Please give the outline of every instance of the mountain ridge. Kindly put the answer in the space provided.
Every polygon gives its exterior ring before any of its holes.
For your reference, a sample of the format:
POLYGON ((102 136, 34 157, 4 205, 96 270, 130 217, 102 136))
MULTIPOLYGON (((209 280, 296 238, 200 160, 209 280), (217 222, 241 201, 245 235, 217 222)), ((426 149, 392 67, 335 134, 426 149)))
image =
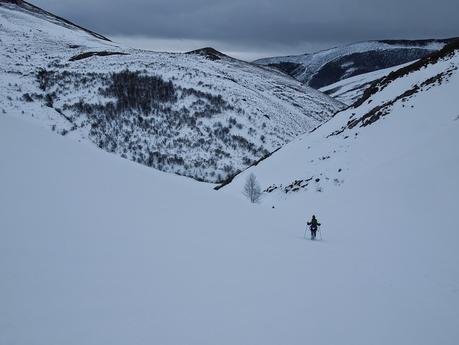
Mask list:
POLYGON ((422 58, 450 43, 457 38, 442 39, 402 40, 378 40, 358 42, 319 51, 315 53, 280 57, 267 58, 255 60, 254 63, 275 67, 312 87, 321 88, 353 76, 399 65, 422 58))
POLYGON ((12 4, 17 6, 31 13, 34 13, 39 16, 45 16, 54 19, 56 23, 62 23, 60 24, 66 26, 74 27, 80 30, 84 31, 97 38, 106 41, 111 42, 111 40, 104 36, 91 30, 87 29, 72 22, 62 17, 56 15, 30 3, 26 1, 22 0, 0 0, 0 7, 2 3, 7 4, 12 4))

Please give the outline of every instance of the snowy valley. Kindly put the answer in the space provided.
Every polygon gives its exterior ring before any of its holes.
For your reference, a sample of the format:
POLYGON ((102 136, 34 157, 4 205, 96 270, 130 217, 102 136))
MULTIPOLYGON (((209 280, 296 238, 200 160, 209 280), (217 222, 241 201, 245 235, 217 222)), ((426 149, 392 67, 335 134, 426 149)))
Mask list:
POLYGON ((0 1, 0 278, 0 345, 100 345, 151 344, 174 345, 282 345, 388 345, 456 345, 459 338, 459 221, 456 215, 459 191, 459 41, 435 43, 440 50, 409 63, 348 78, 321 89, 339 100, 306 86, 279 71, 236 60, 210 48, 183 54, 159 53, 125 48, 101 36, 21 1, 0 1), (254 174, 262 191, 260 202, 251 204, 242 193, 249 175, 254 174), (318 241, 312 241, 306 224, 314 213, 321 224, 318 241))

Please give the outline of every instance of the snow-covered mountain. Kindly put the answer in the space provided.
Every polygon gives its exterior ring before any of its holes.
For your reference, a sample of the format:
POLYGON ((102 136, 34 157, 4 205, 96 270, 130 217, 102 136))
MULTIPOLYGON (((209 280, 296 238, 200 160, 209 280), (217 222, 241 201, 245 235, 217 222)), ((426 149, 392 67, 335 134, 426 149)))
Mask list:
POLYGON ((341 80, 333 84, 320 88, 320 91, 347 105, 351 105, 364 95, 365 90, 378 80, 386 76, 390 73, 399 69, 412 63, 411 61, 409 63, 396 66, 367 73, 361 74, 356 76, 341 80))
MULTIPOLYGON (((127 49, 19 1, 0 1, 0 287, 0 344, 31 345, 133 344, 193 345, 276 344, 353 345, 456 345, 459 334, 459 220, 457 214, 459 163, 459 42, 452 43, 439 52, 389 73, 370 87, 354 105, 322 123, 339 104, 281 74, 237 61, 209 48, 185 54, 163 54, 127 49), (190 161, 216 157, 218 120, 222 123, 223 137, 236 133, 252 144, 258 135, 265 132, 266 151, 293 137, 292 141, 235 178, 217 191, 210 185, 136 164, 120 155, 142 162, 140 154, 152 146, 190 161), (241 192, 249 173, 254 173, 265 192, 259 205, 250 204, 241 192), (306 223, 314 213, 322 224, 321 241, 307 241, 306 223), (213 138, 205 149, 185 142, 181 150, 176 138, 201 144, 200 139, 213 138), (317 122, 318 127, 310 133, 294 137, 317 122), (196 119, 196 125, 176 128, 178 124, 196 119), (49 127, 81 142, 53 134, 49 127), (97 148, 94 143, 117 154, 111 154, 97 148)), ((222 144, 228 162, 238 165, 236 153, 245 150, 222 144)), ((165 160, 163 170, 183 173, 178 163, 165 160)))
POLYGON ((339 188, 350 179, 357 180, 362 175, 374 175, 376 185, 379 178, 402 174, 410 175, 419 185, 432 183, 441 178, 441 172, 434 174, 432 170, 444 169, 443 165, 432 167, 433 163, 428 160, 417 162, 413 159, 421 159, 424 151, 435 152, 441 159, 452 160, 455 167, 458 163, 458 133, 459 117, 457 96, 459 88, 459 40, 451 43, 438 52, 390 73, 372 85, 357 102, 347 109, 338 113, 326 123, 320 126, 311 133, 297 139, 236 177, 226 188, 240 190, 248 173, 255 173, 260 179, 267 194, 282 195, 306 191, 310 193, 325 192, 339 188), (451 143, 451 147, 444 146, 436 147, 446 142, 451 143), (407 165, 405 160, 411 161, 412 165, 407 165), (424 182, 419 176, 426 178, 424 182))
POLYGON ((221 192, 213 191, 210 185, 141 166, 98 149, 91 144, 73 142, 40 127, 38 122, 14 109, 0 116, 0 344, 31 345, 66 344, 70 345, 97 344, 232 345, 236 344, 393 345, 456 345, 459 334, 459 220, 456 213, 459 190, 459 114, 457 104, 459 54, 457 48, 386 78, 367 94, 361 105, 339 114, 310 135, 294 141, 251 169, 269 192, 260 205, 251 205, 241 194, 242 175, 221 192), (321 223, 322 241, 311 241, 303 237, 307 221, 314 212, 321 223))
POLYGON ((80 27, 23 1, 2 1, 0 3, 0 103, 4 113, 20 109, 24 117, 32 117, 58 133, 80 140, 89 140, 103 149, 148 166, 210 182, 220 181, 249 165, 267 153, 279 147, 323 122, 344 106, 341 103, 278 72, 234 59, 209 49, 185 54, 158 53, 125 48, 100 35, 80 27))
POLYGON ((275 67, 285 72, 310 86, 318 89, 351 77, 403 64, 424 57, 441 48, 446 44, 455 39, 430 39, 428 40, 387 40, 360 42, 321 51, 316 53, 293 56, 275 57, 256 60, 255 63, 275 67))

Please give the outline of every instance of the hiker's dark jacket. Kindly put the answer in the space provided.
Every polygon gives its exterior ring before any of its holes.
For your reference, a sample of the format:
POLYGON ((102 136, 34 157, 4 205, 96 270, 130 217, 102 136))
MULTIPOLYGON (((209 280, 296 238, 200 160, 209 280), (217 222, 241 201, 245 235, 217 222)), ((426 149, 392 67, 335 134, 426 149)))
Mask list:
POLYGON ((311 230, 317 230, 317 227, 321 225, 320 222, 319 224, 316 218, 312 218, 310 222, 307 222, 307 225, 309 225, 311 230))

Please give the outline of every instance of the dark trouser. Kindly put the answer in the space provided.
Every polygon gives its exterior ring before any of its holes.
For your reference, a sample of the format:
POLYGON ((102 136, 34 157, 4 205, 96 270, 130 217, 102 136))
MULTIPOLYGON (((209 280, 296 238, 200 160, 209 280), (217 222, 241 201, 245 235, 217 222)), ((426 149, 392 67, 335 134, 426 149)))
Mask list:
POLYGON ((311 229, 311 239, 315 239, 316 237, 316 235, 317 229, 311 229))

